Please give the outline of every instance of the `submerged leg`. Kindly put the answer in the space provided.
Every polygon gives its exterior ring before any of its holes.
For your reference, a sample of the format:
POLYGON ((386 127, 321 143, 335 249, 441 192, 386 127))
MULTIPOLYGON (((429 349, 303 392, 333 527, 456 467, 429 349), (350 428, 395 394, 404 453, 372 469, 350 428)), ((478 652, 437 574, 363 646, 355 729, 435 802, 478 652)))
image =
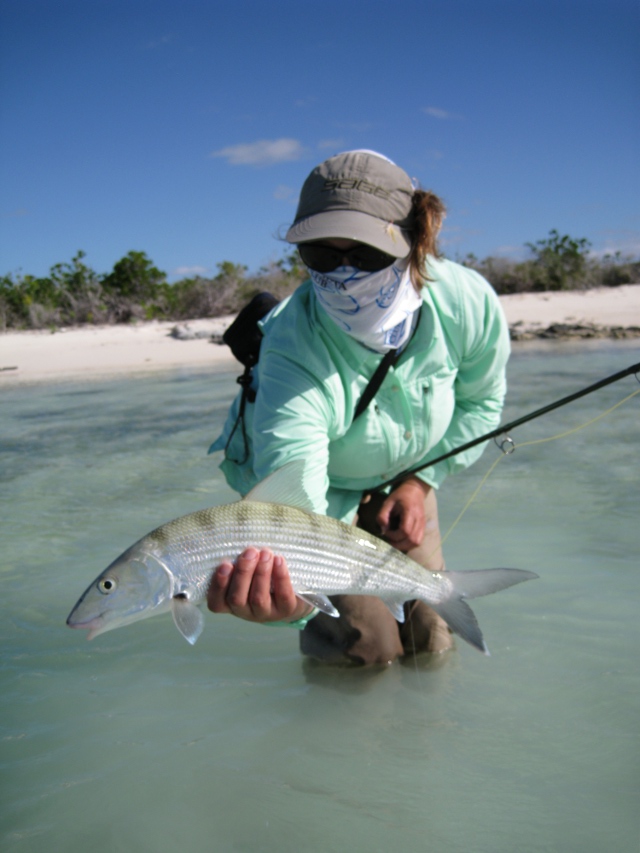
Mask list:
MULTIPOLYGON (((388 664, 407 653, 444 651, 452 646, 452 636, 445 622, 430 608, 421 602, 408 602, 405 606, 405 624, 399 625, 381 599, 370 596, 332 596, 332 601, 341 614, 339 618, 333 618, 321 613, 309 622, 299 637, 302 654, 330 663, 371 664, 388 664)), ((425 511, 427 522, 423 543, 408 553, 411 558, 432 571, 444 570, 435 493, 432 489, 425 498, 425 511)), ((375 520, 384 496, 374 496, 371 500, 360 505, 357 521, 358 526, 377 535, 379 530, 375 520)))
MULTIPOLYGON (((453 647, 453 637, 446 623, 432 608, 420 601, 413 601, 405 603, 405 622, 398 627, 405 654, 410 654, 422 652, 441 653, 453 647)), ((425 499, 426 528, 422 543, 407 553, 410 558, 431 571, 445 571, 445 563, 443 554, 439 527, 437 503, 435 490, 430 490, 425 499)))
POLYGON ((354 664, 358 665, 389 664, 403 654, 403 648, 399 637, 398 624, 386 606, 380 599, 371 596, 342 595, 330 597, 332 602, 340 612, 338 619, 320 613, 307 624, 300 636, 300 647, 303 654, 328 663, 354 664))

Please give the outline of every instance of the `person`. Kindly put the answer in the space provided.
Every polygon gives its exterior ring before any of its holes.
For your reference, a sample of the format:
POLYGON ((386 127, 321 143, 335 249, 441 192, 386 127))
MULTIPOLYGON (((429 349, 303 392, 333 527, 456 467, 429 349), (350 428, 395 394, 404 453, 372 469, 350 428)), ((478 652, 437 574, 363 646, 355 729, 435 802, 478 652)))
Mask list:
MULTIPOLYGON (((497 427, 506 390, 505 369, 509 353, 508 329, 494 290, 478 273, 441 257, 436 244, 446 209, 436 194, 417 188, 404 170, 378 152, 357 149, 334 156, 317 166, 304 182, 294 223, 286 235, 309 270, 309 279, 262 320, 263 339, 253 381, 254 402, 234 401, 223 432, 210 449, 226 451, 221 467, 229 484, 243 495, 271 472, 296 459, 306 459, 304 487, 316 511, 352 523, 381 536, 429 570, 445 571, 439 531, 436 492, 448 475, 465 469, 482 454, 479 446, 412 475, 404 473, 497 427), (396 351, 374 399, 359 417, 353 417, 365 388, 388 351, 396 351), (384 493, 374 491, 381 483, 401 477, 384 493), (245 423, 237 429, 241 406, 245 423)), ((294 594, 283 557, 257 544, 223 565, 214 572, 208 595, 208 609, 256 622, 289 624, 299 629, 302 654, 332 663, 386 664, 413 652, 443 652, 452 646, 452 635, 443 620, 422 602, 406 602, 404 624, 398 623, 381 600, 370 596, 336 596, 331 599, 341 614, 337 619, 318 612, 294 594)))

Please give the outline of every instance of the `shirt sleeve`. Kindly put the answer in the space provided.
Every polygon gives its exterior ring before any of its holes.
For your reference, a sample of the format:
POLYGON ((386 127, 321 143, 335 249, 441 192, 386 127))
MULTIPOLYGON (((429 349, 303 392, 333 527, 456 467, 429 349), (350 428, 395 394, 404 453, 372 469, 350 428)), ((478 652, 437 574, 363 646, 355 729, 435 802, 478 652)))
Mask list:
MULTIPOLYGON (((434 459, 495 429, 499 424, 506 391, 506 366, 510 351, 509 331, 498 297, 488 283, 478 275, 481 285, 466 293, 463 301, 462 327, 464 331, 459 365, 454 387, 455 405, 452 419, 443 438, 430 450, 423 461, 434 459)), ((437 489, 448 475, 467 468, 480 457, 486 445, 479 445, 418 473, 420 478, 437 489)))
POLYGON ((254 424, 259 424, 259 429, 253 429, 254 473, 259 481, 276 469, 293 460, 304 459, 306 463, 304 487, 312 502, 314 511, 326 515, 327 507, 329 438, 333 416, 333 408, 328 394, 318 379, 285 355, 273 351, 261 356, 259 389, 255 403, 254 424))

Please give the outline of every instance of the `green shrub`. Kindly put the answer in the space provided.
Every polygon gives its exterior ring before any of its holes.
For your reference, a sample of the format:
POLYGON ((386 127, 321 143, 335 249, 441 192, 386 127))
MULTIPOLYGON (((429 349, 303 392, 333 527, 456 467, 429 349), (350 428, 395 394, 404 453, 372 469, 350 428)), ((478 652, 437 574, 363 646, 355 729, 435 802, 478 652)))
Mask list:
MULTIPOLYGON (((246 266, 228 261, 219 263, 214 277, 198 276, 168 283, 164 272, 156 268, 144 252, 131 251, 116 263, 110 273, 100 276, 84 263, 85 253, 79 250, 70 262, 53 265, 48 276, 39 278, 29 275, 5 276, 0 279, 0 329, 32 329, 80 324, 121 323, 148 319, 179 320, 235 314, 257 293, 267 290, 280 300, 291 293, 308 276, 296 249, 252 275, 246 266)), ((533 257, 520 262, 504 258, 489 257, 481 261, 469 254, 461 262, 483 274, 500 294, 600 286, 614 286, 640 281, 640 260, 622 257, 619 253, 596 259, 589 255, 589 240, 574 239, 553 229, 547 238, 527 245, 533 257)))

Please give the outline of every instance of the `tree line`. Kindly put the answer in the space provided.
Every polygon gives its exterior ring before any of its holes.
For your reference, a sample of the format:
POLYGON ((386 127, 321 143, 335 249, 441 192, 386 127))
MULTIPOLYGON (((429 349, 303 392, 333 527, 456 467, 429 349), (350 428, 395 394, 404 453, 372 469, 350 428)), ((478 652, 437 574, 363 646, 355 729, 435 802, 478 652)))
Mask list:
MULTIPOLYGON (((131 251, 116 263, 110 273, 98 274, 84 262, 85 253, 79 250, 69 263, 54 264, 46 277, 7 274, 0 278, 0 330, 55 328, 72 325, 128 323, 143 320, 183 320, 234 314, 258 292, 268 291, 278 298, 288 295, 308 276, 296 250, 251 275, 246 266, 226 261, 219 263, 213 277, 196 276, 169 283, 165 272, 158 270, 144 252, 131 251)), ((599 286, 613 287, 640 281, 640 259, 624 257, 619 253, 598 258, 590 254, 591 243, 585 238, 576 239, 552 229, 547 238, 526 244, 530 256, 524 262, 495 256, 480 260, 470 254, 458 261, 478 271, 488 279, 499 294, 584 289, 599 286)))

